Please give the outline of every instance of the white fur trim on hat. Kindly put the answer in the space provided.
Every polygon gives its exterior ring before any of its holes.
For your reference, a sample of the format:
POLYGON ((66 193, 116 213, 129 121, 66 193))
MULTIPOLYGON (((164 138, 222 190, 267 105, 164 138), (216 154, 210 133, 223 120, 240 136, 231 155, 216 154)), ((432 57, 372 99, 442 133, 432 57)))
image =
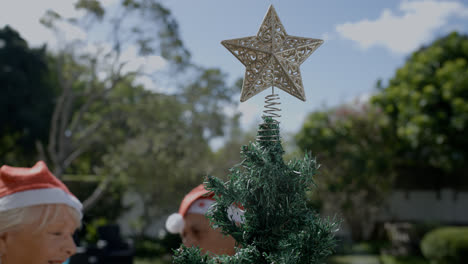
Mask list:
POLYGON ((227 210, 228 215, 231 220, 237 223, 243 223, 244 221, 244 215, 245 211, 234 205, 231 205, 227 210))
POLYGON ((194 201, 187 211, 187 213, 201 214, 203 215, 207 213, 210 206, 215 203, 215 201, 211 199, 199 199, 195 201, 194 201))
MULTIPOLYGON (((207 213, 209 208, 215 203, 215 201, 211 199, 198 199, 191 205, 187 212, 188 213, 203 214, 203 215, 207 213)), ((227 213, 228 215, 231 220, 237 223, 243 223, 243 216, 245 212, 241 209, 233 204, 229 208, 228 206, 227 213)))
POLYGON ((181 214, 177 213, 174 213, 170 215, 166 221, 165 226, 168 231, 169 232, 173 234, 181 234, 184 228, 185 223, 183 218, 181 214))
POLYGON ((45 204, 65 204, 75 209, 79 214, 82 219, 82 205, 80 201, 75 197, 71 195, 59 188, 45 188, 43 189, 36 189, 18 192, 5 196, 0 198, 0 211, 2 211, 36 205, 45 204))

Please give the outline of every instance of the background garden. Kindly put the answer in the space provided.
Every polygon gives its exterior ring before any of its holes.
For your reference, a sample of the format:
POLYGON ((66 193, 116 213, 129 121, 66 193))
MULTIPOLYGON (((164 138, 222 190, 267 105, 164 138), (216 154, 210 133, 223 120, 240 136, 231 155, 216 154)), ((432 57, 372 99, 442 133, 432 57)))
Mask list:
MULTIPOLYGON (((224 110, 237 107, 242 80, 230 81, 221 68, 208 68, 192 62, 190 52, 181 38, 177 21, 161 1, 124 0, 117 6, 122 19, 107 20, 111 38, 108 47, 85 48, 80 42, 63 42, 56 48, 30 46, 18 30, 8 25, 0 29, 0 164, 31 166, 39 159, 45 160, 55 175, 63 180, 84 204, 85 215, 83 227, 77 235, 81 247, 100 247, 100 227, 119 225, 122 241, 132 249, 137 264, 170 263, 172 250, 179 247, 180 239, 165 232, 163 224, 167 216, 177 210, 181 198, 208 175, 226 178, 229 168, 240 162, 240 147, 255 139, 255 126, 247 130, 240 125, 241 112, 224 110), (130 45, 135 46, 141 56, 161 56, 168 62, 166 70, 150 77, 160 81, 169 88, 161 92, 149 89, 137 79, 149 75, 139 69, 129 69, 122 51, 130 45), (221 146, 214 147, 213 139, 223 138, 221 146), (150 30, 139 30, 143 20, 150 30)), ((298 133, 282 135, 287 160, 311 151, 321 165, 320 172, 315 178, 316 187, 309 201, 321 215, 333 217, 341 222, 336 252, 328 263, 383 263, 466 263, 468 259, 468 135, 468 35, 452 32, 414 50, 388 81, 376 80, 374 92, 364 100, 356 100, 308 113, 298 133), (424 194, 428 198, 412 208, 411 201, 424 194), (406 203, 409 207, 402 211, 397 206, 406 203), (434 210, 438 205, 451 211, 434 210), (435 211, 436 217, 426 212, 435 211)), ((108 11, 96 0, 79 0, 74 7, 87 13, 83 21, 69 20, 52 11, 45 14, 40 23, 54 31, 60 23, 82 24, 89 32, 102 25, 108 11)))

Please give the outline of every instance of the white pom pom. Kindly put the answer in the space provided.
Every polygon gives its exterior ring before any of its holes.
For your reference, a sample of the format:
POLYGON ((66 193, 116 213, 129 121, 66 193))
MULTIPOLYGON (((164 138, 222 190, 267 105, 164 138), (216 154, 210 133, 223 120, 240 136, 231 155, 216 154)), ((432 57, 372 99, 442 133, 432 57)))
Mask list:
POLYGON ((172 213, 168 218, 165 225, 168 232, 172 233, 173 234, 178 234, 182 233, 184 226, 184 220, 182 216, 178 213, 172 213))
POLYGON ((243 217, 245 212, 241 209, 238 207, 234 205, 231 205, 227 210, 228 215, 230 219, 236 223, 243 223, 244 221, 243 217))

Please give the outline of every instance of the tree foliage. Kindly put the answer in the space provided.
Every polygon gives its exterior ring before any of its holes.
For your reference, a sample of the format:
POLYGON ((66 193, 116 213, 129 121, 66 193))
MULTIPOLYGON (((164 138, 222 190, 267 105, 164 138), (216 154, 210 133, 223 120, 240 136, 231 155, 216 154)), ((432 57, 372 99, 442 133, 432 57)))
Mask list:
POLYGON ((251 130, 244 131, 240 126, 240 117, 241 117, 240 113, 230 119, 227 125, 226 130, 224 136, 224 142, 222 146, 213 153, 212 161, 210 168, 208 172, 209 175, 215 175, 220 178, 227 180, 227 176, 231 168, 237 164, 241 162, 240 151, 243 145, 247 144, 255 138, 256 134, 255 127, 251 130))
POLYGON ((174 258, 174 263, 283 263, 323 263, 324 259, 332 253, 334 245, 333 233, 336 225, 331 221, 322 219, 307 203, 306 193, 311 190, 314 176, 318 167, 315 160, 307 155, 301 160, 295 160, 286 164, 283 160, 284 152, 281 145, 278 123, 266 116, 265 123, 259 126, 257 142, 246 145, 242 147, 243 162, 233 167, 226 182, 214 177, 209 177, 206 183, 207 189, 215 193, 216 203, 210 208, 209 215, 211 222, 222 230, 224 234, 232 236, 239 246, 233 256, 216 256, 212 258, 202 255, 197 248, 188 249, 183 247, 178 250, 174 258), (233 219, 233 213, 228 210, 233 204, 242 205, 245 211, 242 223, 236 223, 233 219))
MULTIPOLYGON (((99 0, 77 0, 74 7, 79 10, 85 10, 89 15, 97 19, 93 22, 103 25, 107 25, 113 27, 112 37, 113 49, 118 52, 122 51, 129 45, 137 45, 139 55, 159 55, 167 60, 172 62, 180 69, 190 64, 190 54, 184 45, 180 37, 179 28, 177 21, 173 16, 170 10, 163 5, 160 0, 126 0, 120 1, 110 10, 105 9, 99 0)), ((86 23, 87 21, 81 21, 86 23)), ((87 24, 81 24, 88 26, 87 24)))
POLYGON ((394 132, 401 142, 398 146, 397 152, 402 158, 398 165, 406 175, 418 173, 414 171, 426 171, 431 182, 431 187, 441 188, 445 186, 456 187, 462 175, 466 176, 467 168, 466 161, 468 157, 468 138, 465 133, 468 126, 468 36, 459 34, 454 32, 437 40, 413 53, 403 66, 397 70, 390 82, 371 100, 386 113, 391 120, 394 132))
POLYGON ((373 216, 381 209, 391 188, 420 189, 439 189, 443 187, 462 188, 467 182, 463 179, 467 172, 467 139, 465 131, 468 124, 468 37, 456 33, 452 33, 413 53, 384 88, 378 83, 379 90, 368 103, 363 105, 341 106, 331 110, 314 112, 310 114, 296 138, 299 147, 304 151, 313 150, 322 163, 323 175, 316 180, 319 190, 317 198, 322 203, 324 211, 340 212, 349 226, 353 237, 358 240, 365 236, 364 227, 371 227, 374 221, 373 216))
MULTIPOLYGON (((100 183, 92 194, 84 199, 85 210, 93 207, 111 185, 119 184, 127 179, 115 175, 139 178, 149 177, 151 170, 141 171, 143 167, 134 170, 120 166, 115 162, 122 157, 113 156, 113 151, 124 152, 124 157, 135 161, 132 165, 140 162, 150 165, 160 165, 160 170, 169 175, 168 163, 186 162, 204 158, 207 148, 205 131, 215 131, 214 136, 218 135, 224 122, 219 117, 221 103, 229 101, 224 83, 225 76, 219 70, 195 68, 189 61, 190 57, 179 36, 178 26, 170 11, 157 0, 127 1, 120 1, 110 8, 104 8, 100 1, 78 0, 74 7, 85 10, 86 15, 79 19, 68 19, 52 11, 47 12, 42 20, 43 24, 58 32, 60 31, 59 22, 67 22, 79 27, 91 34, 101 28, 110 29, 105 43, 90 44, 90 40, 80 40, 63 44, 55 55, 54 67, 60 92, 52 117, 48 143, 38 145, 41 156, 49 161, 56 176, 60 177, 65 173, 75 175, 94 175, 100 183), (190 90, 184 83, 178 91, 171 91, 174 96, 170 104, 165 94, 146 92, 135 83, 138 78, 149 77, 154 81, 157 75, 152 71, 143 71, 141 67, 137 69, 127 68, 129 62, 121 54, 136 48, 140 56, 161 56, 173 66, 171 74, 175 77, 185 69, 194 68, 189 72, 197 74, 192 89, 196 93, 205 88, 205 94, 189 100, 186 91, 190 90), (183 130, 187 131, 182 137, 194 137, 190 140, 198 143, 199 149, 192 149, 193 155, 183 158, 177 157, 189 141, 178 138, 183 130), (204 99, 207 93, 217 91, 221 94, 227 94, 222 98, 216 95, 212 101, 204 99), (164 161, 151 163, 151 155, 161 156, 164 161), (191 127, 176 127, 183 120, 192 123, 191 127), (207 121, 203 124, 195 119, 202 117, 207 121), (143 155, 150 155, 147 159, 136 159, 143 155), (211 109, 194 107, 195 103, 211 109), (168 142, 176 143, 173 151, 168 142), (219 121, 206 127, 206 123, 219 121), (134 149, 141 143, 139 151, 134 149), (223 101, 213 103, 217 98, 223 101), (152 149, 151 144, 159 145, 152 149), (199 100, 205 100, 202 105, 199 100), (109 169, 114 164, 115 169, 109 169), (157 105, 162 107, 153 109, 157 105)), ((192 175, 192 170, 185 170, 181 175, 192 175)), ((156 188, 143 190, 156 194, 156 188)), ((182 178, 178 177, 179 182, 183 182, 182 178)), ((143 183, 140 187, 146 187, 143 183)))
POLYGON ((36 140, 42 140, 47 141, 50 121, 54 105, 54 99, 58 91, 53 86, 45 48, 30 48, 24 39, 11 27, 7 26, 0 30, 0 85, 2 94, 0 98, 0 121, 1 125, 0 134, 0 163, 27 166, 32 166, 36 157, 34 150, 36 140))
POLYGON ((311 113, 307 118, 301 130, 296 136, 297 145, 304 152, 311 151, 320 161, 322 165, 321 169, 322 173, 316 180, 318 191, 313 194, 315 200, 322 204, 322 212, 329 214, 337 214, 343 217, 350 230, 354 240, 360 240, 366 237, 374 222, 376 214, 381 210, 392 186, 393 176, 390 167, 392 155, 392 136, 386 128, 389 120, 377 109, 366 104, 358 104, 353 106, 349 105, 341 106, 331 110, 311 113))
POLYGON ((108 175, 127 186, 127 190, 139 197, 144 207, 144 213, 138 220, 139 224, 135 232, 141 235, 159 218, 176 208, 178 204, 174 197, 182 197, 193 186, 200 183, 211 166, 212 152, 208 142, 216 131, 223 131, 224 121, 206 127, 202 120, 224 120, 225 114, 217 108, 199 108, 195 106, 200 100, 209 104, 220 104, 224 99, 228 104, 231 99, 226 97, 221 91, 232 89, 224 82, 222 73, 218 70, 207 69, 201 71, 200 75, 204 78, 218 80, 213 84, 209 82, 200 86, 198 77, 193 83, 187 84, 188 90, 194 92, 198 89, 202 89, 204 93, 195 93, 200 97, 192 103, 186 96, 192 93, 183 93, 172 95, 151 92, 144 90, 140 87, 129 88, 122 87, 115 90, 122 94, 118 95, 128 103, 120 105, 123 117, 114 121, 103 134, 103 138, 115 138, 117 144, 110 144, 106 141, 109 149, 103 157, 103 163, 98 172, 108 175))
MULTIPOLYGON (((145 227, 166 212, 176 207, 177 201, 174 197, 181 196, 201 179, 210 166, 208 159, 212 157, 209 142, 212 138, 223 135, 227 120, 224 107, 232 105, 232 95, 236 89, 225 82, 226 74, 218 69, 207 69, 198 67, 190 62, 190 55, 180 38, 177 22, 167 8, 158 0, 120 1, 110 8, 95 0, 79 0, 74 7, 85 11, 86 15, 80 18, 66 18, 50 9, 40 21, 56 32, 60 32, 60 23, 69 23, 92 35, 99 29, 111 29, 105 33, 99 32, 106 42, 95 45, 90 39, 59 43, 57 49, 48 54, 48 60, 41 61, 39 55, 46 55, 45 51, 29 51, 25 42, 20 40, 16 51, 8 43, 9 53, 0 53, 13 58, 22 52, 30 55, 29 63, 36 66, 26 68, 37 70, 26 74, 37 84, 41 83, 37 76, 48 68, 54 94, 44 92, 40 95, 34 91, 35 99, 43 98, 40 103, 49 103, 44 122, 39 122, 44 128, 39 137, 35 134, 27 148, 7 162, 12 165, 19 165, 19 157, 25 153, 32 153, 34 160, 38 155, 47 162, 57 177, 73 182, 84 180, 92 182, 83 193, 78 193, 79 198, 83 201, 86 213, 95 218, 102 216, 116 216, 117 212, 107 213, 109 205, 119 204, 124 192, 129 190, 142 198, 145 208, 140 231, 144 231, 145 227), (162 56, 169 64, 169 70, 157 73, 127 68, 132 62, 121 56, 125 51, 136 47, 139 56, 162 56), (156 92, 138 82, 140 77, 149 77, 154 81, 160 77, 170 81, 169 86, 156 92), (162 75, 170 72, 170 76, 162 75)), ((19 126, 14 132, 7 131, 1 138, 5 151, 19 148, 17 143, 26 130, 19 126)), ((36 119, 43 113, 38 110, 39 103, 29 104, 28 100, 16 102, 15 109, 22 109, 36 119)), ((4 73, 5 78, 23 84, 22 76, 4 73)), ((42 89, 28 80, 24 85, 26 92, 31 93, 31 87, 42 89)), ((23 93, 21 89, 11 90, 19 96, 23 93)), ((10 118, 8 111, 1 118, 10 118)))

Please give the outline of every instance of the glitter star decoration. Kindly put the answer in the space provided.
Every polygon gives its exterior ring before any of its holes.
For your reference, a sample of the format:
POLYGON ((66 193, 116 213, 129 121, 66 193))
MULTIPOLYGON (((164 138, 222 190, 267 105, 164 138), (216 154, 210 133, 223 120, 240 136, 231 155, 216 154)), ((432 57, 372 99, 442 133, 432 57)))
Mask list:
POLYGON ((299 66, 323 43, 324 40, 292 36, 288 36, 273 6, 271 4, 256 36, 225 40, 220 43, 225 47, 245 65, 246 69, 240 101, 243 102, 266 89, 270 87, 277 87, 294 96, 303 101, 306 100, 299 66))

